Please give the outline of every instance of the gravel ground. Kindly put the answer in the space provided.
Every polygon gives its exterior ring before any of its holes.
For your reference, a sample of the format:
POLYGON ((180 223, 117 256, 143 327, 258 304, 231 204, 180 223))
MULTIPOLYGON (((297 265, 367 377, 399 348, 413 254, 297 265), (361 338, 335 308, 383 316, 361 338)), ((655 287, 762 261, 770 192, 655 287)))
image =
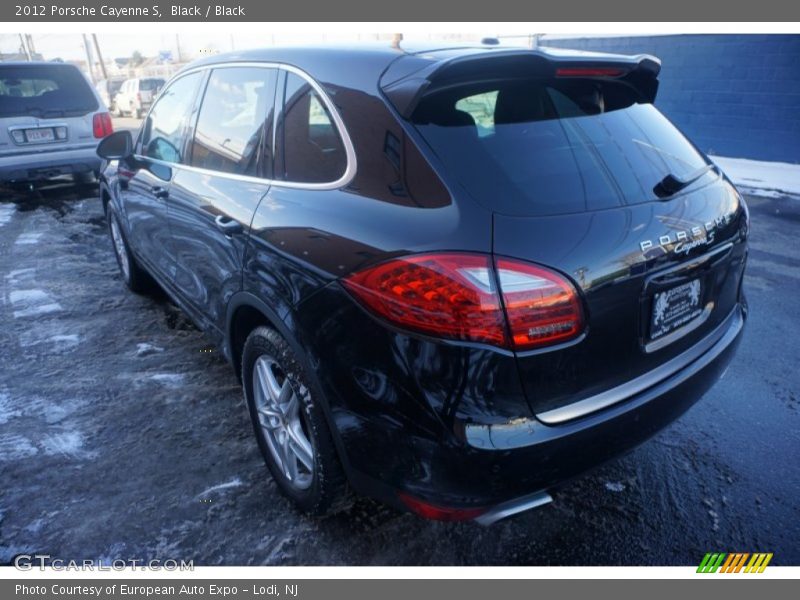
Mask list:
POLYGON ((277 492, 260 457, 235 376, 225 361, 165 298, 128 294, 118 274, 96 190, 55 185, 26 196, 0 195, 0 413, 0 565, 19 553, 46 553, 62 559, 192 559, 197 564, 251 565, 256 564, 393 565, 407 564, 696 565, 706 551, 774 551, 773 565, 800 564, 800 438, 797 299, 800 295, 800 246, 796 239, 800 210, 798 199, 752 199, 752 247, 746 283, 752 314, 738 357, 719 384, 684 417, 638 450, 557 490, 553 504, 489 528, 428 522, 361 500, 348 512, 322 521, 299 516, 277 492))

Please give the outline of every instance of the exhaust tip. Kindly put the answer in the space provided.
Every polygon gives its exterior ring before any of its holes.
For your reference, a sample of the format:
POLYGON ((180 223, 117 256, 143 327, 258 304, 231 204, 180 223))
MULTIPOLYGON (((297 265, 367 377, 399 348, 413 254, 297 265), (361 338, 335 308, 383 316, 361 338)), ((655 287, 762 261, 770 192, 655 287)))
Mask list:
POLYGON ((485 526, 491 525, 499 521, 526 511, 551 503, 553 498, 546 490, 534 493, 499 504, 473 519, 478 523, 485 526))

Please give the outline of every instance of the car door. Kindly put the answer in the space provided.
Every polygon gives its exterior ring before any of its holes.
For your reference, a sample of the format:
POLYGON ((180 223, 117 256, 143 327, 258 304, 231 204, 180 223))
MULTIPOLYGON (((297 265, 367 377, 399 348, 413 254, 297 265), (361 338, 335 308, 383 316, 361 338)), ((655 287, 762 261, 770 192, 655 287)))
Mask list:
POLYGON ((170 283, 175 277, 175 259, 169 227, 167 205, 171 183, 177 166, 183 162, 188 126, 203 75, 197 72, 180 77, 173 82, 150 113, 143 125, 134 157, 120 163, 121 193, 130 244, 139 258, 143 260, 149 270, 160 279, 170 283))
POLYGON ((176 254, 175 285, 185 300, 210 324, 224 331, 225 308, 230 297, 241 288, 242 261, 252 217, 261 199, 268 191, 272 156, 272 129, 277 72, 275 68, 255 66, 221 66, 213 69, 209 74, 190 146, 189 167, 177 169, 170 192, 169 214, 176 254))

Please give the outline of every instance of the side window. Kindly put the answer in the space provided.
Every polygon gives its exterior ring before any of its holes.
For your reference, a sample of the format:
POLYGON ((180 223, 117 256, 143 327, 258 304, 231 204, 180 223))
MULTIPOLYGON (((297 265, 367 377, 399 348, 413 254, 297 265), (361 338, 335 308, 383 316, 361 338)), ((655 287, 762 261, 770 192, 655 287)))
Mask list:
POLYGON ((203 99, 192 145, 191 166, 231 173, 254 176, 270 176, 271 158, 267 151, 271 144, 274 101, 277 73, 275 69, 248 67, 214 69, 211 73, 203 99))
POLYGON ((339 132, 323 100, 305 79, 293 73, 287 73, 283 97, 283 111, 278 132, 278 144, 276 162, 276 177, 288 181, 300 183, 326 183, 333 182, 341 178, 347 167, 346 152, 339 132))
POLYGON ((202 73, 197 72, 179 78, 167 88, 153 107, 149 114, 143 130, 141 152, 144 156, 173 163, 183 163, 183 150, 188 120, 194 103, 198 86, 202 78, 202 73))
POLYGON ((497 101, 498 90, 495 90, 463 98, 456 103, 455 108, 460 111, 468 113, 474 120, 477 128, 479 137, 485 137, 494 133, 495 120, 495 108, 497 101))

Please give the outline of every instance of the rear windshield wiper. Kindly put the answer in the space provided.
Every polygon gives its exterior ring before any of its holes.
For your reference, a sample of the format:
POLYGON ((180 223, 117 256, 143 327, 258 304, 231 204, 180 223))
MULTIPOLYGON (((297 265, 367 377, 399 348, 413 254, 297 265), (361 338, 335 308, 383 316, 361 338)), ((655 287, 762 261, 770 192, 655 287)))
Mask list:
POLYGON ((701 178, 704 175, 711 170, 716 170, 716 166, 712 164, 708 164, 698 169, 683 177, 679 177, 671 173, 667 174, 653 189, 656 196, 662 199, 668 198, 682 190, 701 178))

